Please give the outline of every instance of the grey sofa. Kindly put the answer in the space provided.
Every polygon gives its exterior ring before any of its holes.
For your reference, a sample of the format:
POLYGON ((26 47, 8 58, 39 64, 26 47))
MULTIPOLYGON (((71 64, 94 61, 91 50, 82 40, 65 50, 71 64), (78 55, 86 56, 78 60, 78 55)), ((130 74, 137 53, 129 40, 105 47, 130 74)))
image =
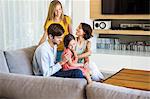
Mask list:
POLYGON ((32 65, 31 63, 34 52, 36 47, 31 47, 29 48, 21 49, 13 51, 0 51, 0 99, 150 99, 150 93, 147 91, 136 90, 132 89, 114 86, 97 82, 95 82, 89 85, 87 85, 87 81, 84 79, 76 79, 66 78, 52 77, 48 77, 34 76, 32 70, 32 65))
POLYGON ((32 48, 18 49, 20 50, 10 51, 4 51, 6 52, 0 51, 0 98, 5 99, 86 99, 85 92, 85 88, 87 83, 85 79, 73 79, 67 78, 51 77, 47 77, 33 76, 32 67, 31 61, 35 50, 35 47, 30 47, 32 48))

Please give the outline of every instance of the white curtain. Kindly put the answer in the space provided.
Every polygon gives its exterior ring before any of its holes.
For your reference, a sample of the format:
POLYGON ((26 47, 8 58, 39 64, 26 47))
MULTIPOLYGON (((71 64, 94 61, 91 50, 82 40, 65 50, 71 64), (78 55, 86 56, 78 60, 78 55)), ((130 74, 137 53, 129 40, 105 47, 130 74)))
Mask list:
MULTIPOLYGON (((44 23, 46 19, 48 11, 48 9, 49 3, 53 0, 0 0, 0 50, 11 50, 28 47, 34 45, 38 44, 39 41, 44 31, 43 30, 44 23)), ((71 0, 60 0, 63 6, 65 14, 70 16, 71 18, 71 0)))

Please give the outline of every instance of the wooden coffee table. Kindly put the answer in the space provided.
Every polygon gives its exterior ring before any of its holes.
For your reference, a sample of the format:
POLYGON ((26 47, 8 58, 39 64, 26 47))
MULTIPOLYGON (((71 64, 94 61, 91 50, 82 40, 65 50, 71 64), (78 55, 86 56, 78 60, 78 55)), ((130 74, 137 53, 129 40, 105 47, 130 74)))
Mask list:
POLYGON ((126 69, 124 68, 122 69, 118 72, 105 80, 104 81, 103 83, 111 84, 113 85, 126 87, 130 88, 143 90, 150 91, 150 71, 140 70, 126 69))

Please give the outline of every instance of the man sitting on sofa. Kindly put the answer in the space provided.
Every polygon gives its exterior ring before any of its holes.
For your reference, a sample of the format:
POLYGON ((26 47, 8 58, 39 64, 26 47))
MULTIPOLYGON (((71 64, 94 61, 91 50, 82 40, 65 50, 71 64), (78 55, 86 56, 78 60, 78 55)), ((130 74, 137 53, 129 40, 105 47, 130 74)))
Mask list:
POLYGON ((56 24, 51 24, 49 27, 47 33, 48 31, 48 40, 44 42, 44 43, 39 46, 38 47, 35 52, 33 58, 33 71, 35 75, 40 76, 55 76, 60 77, 77 78, 83 78, 83 75, 81 70, 77 69, 72 70, 64 71, 61 70, 63 64, 67 62, 68 61, 67 58, 67 54, 65 59, 61 61, 56 63, 57 46, 62 40, 63 35, 64 31, 63 27, 59 24, 58 24, 54 23, 56 24))

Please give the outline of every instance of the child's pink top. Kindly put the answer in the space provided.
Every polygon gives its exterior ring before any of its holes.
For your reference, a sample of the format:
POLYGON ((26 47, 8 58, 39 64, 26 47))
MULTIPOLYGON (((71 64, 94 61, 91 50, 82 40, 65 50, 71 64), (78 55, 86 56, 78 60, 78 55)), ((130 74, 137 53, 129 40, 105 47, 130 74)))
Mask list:
MULTIPOLYGON (((62 66, 63 68, 63 70, 67 70, 76 69, 80 69, 82 71, 83 75, 84 75, 89 72, 87 68, 85 68, 82 66, 71 66, 67 63, 66 63, 62 66)), ((62 59, 63 58, 65 54, 69 54, 68 55, 72 60, 73 63, 77 63, 78 59, 79 58, 75 58, 73 55, 72 51, 69 49, 65 49, 62 55, 62 59)))

